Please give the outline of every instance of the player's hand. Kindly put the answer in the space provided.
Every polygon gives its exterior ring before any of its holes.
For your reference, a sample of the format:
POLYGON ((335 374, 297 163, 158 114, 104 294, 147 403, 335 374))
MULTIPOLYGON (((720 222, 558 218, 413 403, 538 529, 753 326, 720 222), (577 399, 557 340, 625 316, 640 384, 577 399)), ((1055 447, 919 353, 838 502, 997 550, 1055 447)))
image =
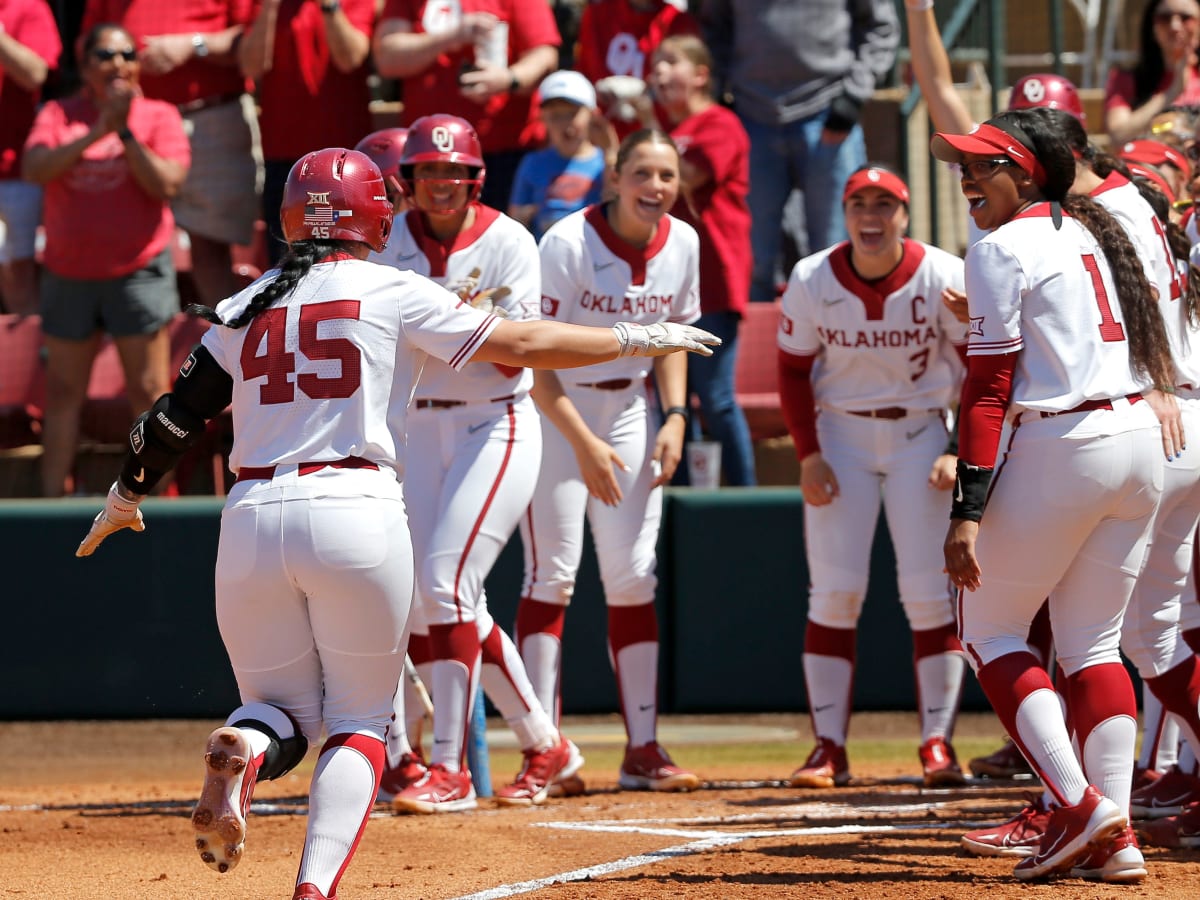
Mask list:
POLYGON ((622 501, 623 495, 613 467, 628 473, 633 471, 620 457, 616 450, 604 441, 594 435, 585 447, 576 450, 576 455, 581 475, 590 495, 610 507, 615 507, 622 501))
POLYGON ((957 471, 957 456, 952 454, 942 454, 934 462, 928 481, 930 487, 939 490, 949 490, 955 485, 957 471))
POLYGON ((446 289, 457 295, 463 302, 470 303, 478 288, 481 275, 481 271, 478 267, 474 267, 465 278, 446 284, 446 289))
POLYGON ((511 289, 505 285, 497 288, 490 288, 479 292, 469 299, 470 305, 476 308, 502 318, 508 318, 508 311, 498 304, 512 294, 511 289))
POLYGON ((942 290, 941 297, 943 303, 960 323, 969 324, 969 314, 966 293, 950 286, 942 290))
POLYGON ((832 468, 820 453, 812 453, 801 462, 800 486, 805 503, 817 507, 828 505, 841 493, 838 482, 832 468))
POLYGON ((667 322, 648 325, 619 321, 612 329, 620 344, 620 356, 658 357, 683 349, 705 356, 712 356, 711 347, 721 346, 723 340, 709 332, 689 325, 667 322))
POLYGON ((974 592, 980 585, 982 573, 975 552, 975 547, 979 524, 973 521, 961 519, 952 519, 944 543, 945 572, 956 587, 974 592))
POLYGON ((653 482, 651 487, 656 487, 670 483, 682 459, 686 420, 681 416, 669 416, 658 431, 652 458, 660 464, 660 472, 653 482))
POLYGON ((90 556, 108 535, 124 528, 129 528, 138 532, 144 531, 145 527, 143 517, 139 507, 142 498, 129 499, 122 491, 117 481, 110 488, 104 509, 97 514, 88 533, 78 547, 75 554, 78 557, 90 556))
POLYGON ((1160 422, 1162 444, 1166 459, 1170 461, 1179 458, 1186 447, 1186 442, 1180 409, 1175 396, 1158 390, 1142 392, 1144 397, 1160 422))

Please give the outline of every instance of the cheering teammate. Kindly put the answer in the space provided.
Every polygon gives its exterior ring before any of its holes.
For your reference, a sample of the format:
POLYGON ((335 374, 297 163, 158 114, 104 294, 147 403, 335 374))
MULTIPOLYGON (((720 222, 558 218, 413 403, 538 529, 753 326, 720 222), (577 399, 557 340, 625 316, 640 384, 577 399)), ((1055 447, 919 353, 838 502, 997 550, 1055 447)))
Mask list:
POLYGON ((122 528, 144 530, 139 502, 204 432, 204 423, 232 402, 235 436, 230 462, 239 475, 223 511, 216 572, 217 619, 243 703, 207 741, 205 782, 192 821, 201 858, 220 873, 235 867, 243 855, 248 810, 256 780, 280 777, 301 762, 309 742, 327 734, 312 777, 307 833, 293 900, 330 900, 356 846, 376 797, 413 592, 413 557, 401 483, 405 467, 406 408, 426 354, 462 369, 470 363, 547 367, 593 364, 632 354, 654 355, 716 339, 688 326, 620 323, 609 329, 573 328, 554 323, 512 323, 461 303, 457 297, 421 276, 365 261, 387 244, 393 213, 379 169, 359 152, 334 148, 308 154, 295 164, 286 183, 281 214, 290 249, 280 266, 213 310, 191 307, 215 323, 185 363, 172 389, 134 422, 126 463, 76 555, 87 556, 110 534, 122 528))
MULTIPOLYGON (((520 522, 525 554, 525 582, 517 618, 518 644, 540 700, 558 716, 563 622, 581 557, 585 514, 590 524, 608 608, 608 641, 628 741, 618 780, 622 787, 670 791, 696 789, 700 778, 676 766, 657 741, 658 630, 655 609, 655 552, 662 512, 662 485, 669 482, 680 460, 686 421, 686 358, 678 357, 654 364, 659 410, 648 403, 645 382, 651 368, 638 361, 618 361, 561 377, 539 371, 534 392, 544 416, 542 469, 528 515, 520 522)), ((615 200, 574 213, 552 226, 541 241, 542 315, 553 320, 600 325, 630 316, 642 323, 692 322, 699 316, 697 232, 668 214, 679 192, 679 152, 669 137, 658 130, 641 130, 622 141, 611 178, 615 200)), ((576 778, 560 790, 582 790, 576 778)))
POLYGON ((781 390, 784 412, 800 463, 811 588, 803 661, 816 746, 789 782, 796 787, 833 787, 851 779, 845 747, 850 714, 857 624, 865 598, 871 543, 881 499, 896 553, 900 599, 912 629, 922 737, 919 755, 926 785, 962 784, 963 778, 950 741, 960 696, 964 663, 955 631, 954 609, 935 540, 929 537, 942 527, 949 506, 945 491, 953 482, 954 450, 948 444, 944 415, 959 386, 966 329, 940 301, 943 290, 963 288, 962 260, 907 237, 909 189, 900 177, 885 169, 870 166, 851 175, 842 195, 849 240, 797 262, 784 295, 779 333, 781 390))
MULTIPOLYGON (((429 769, 422 774, 398 763, 400 774, 419 779, 405 786, 390 771, 386 784, 397 810, 422 813, 463 811, 477 806, 465 760, 472 706, 481 672, 486 692, 517 735, 526 759, 515 783, 498 791, 497 800, 510 804, 542 803, 551 781, 572 775, 583 763, 577 747, 561 736, 536 697, 514 644, 488 613, 483 582, 512 534, 533 493, 541 458, 541 424, 529 392, 534 379, 530 370, 486 363, 459 370, 435 358, 426 361, 408 420, 409 458, 405 494, 413 535, 421 619, 429 638, 411 641, 414 661, 428 671, 434 705, 434 737, 429 769)), ((530 233, 515 220, 478 202, 485 175, 481 146, 472 125, 457 116, 432 115, 414 121, 398 163, 401 186, 413 207, 400 218, 387 250, 373 259, 428 276, 458 294, 464 301, 516 320, 537 319, 541 295, 537 248, 530 233)), ((404 733, 403 690, 397 692, 397 730, 404 733)), ((400 745, 400 760, 414 749, 400 745)))

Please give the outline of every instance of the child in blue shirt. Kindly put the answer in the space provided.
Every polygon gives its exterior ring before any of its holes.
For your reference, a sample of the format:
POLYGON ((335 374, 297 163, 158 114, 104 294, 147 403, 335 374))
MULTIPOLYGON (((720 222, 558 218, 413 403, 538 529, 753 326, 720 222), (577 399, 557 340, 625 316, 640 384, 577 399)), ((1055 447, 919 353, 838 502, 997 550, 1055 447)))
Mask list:
POLYGON ((580 72, 561 70, 548 75, 540 85, 540 114, 547 132, 549 147, 526 154, 520 163, 515 176, 507 215, 527 225, 538 241, 552 224, 570 213, 600 201, 606 162, 605 153, 589 136, 596 104, 596 95, 593 86, 580 72))

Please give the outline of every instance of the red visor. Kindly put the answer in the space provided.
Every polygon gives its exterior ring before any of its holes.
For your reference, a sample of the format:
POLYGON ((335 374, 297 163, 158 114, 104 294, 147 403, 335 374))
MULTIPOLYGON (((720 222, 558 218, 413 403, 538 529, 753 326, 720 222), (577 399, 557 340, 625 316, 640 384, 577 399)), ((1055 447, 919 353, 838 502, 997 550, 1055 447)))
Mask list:
POLYGON ((1119 155, 1124 161, 1155 165, 1169 164, 1175 167, 1187 177, 1191 176, 1191 167, 1187 158, 1181 151, 1160 142, 1151 140, 1135 140, 1122 145, 1119 155))
POLYGON ((878 188, 892 195, 907 205, 910 199, 909 189, 903 180, 895 174, 883 169, 872 167, 858 171, 851 175, 846 184, 843 194, 843 204, 847 201, 853 194, 865 188, 878 188))
POLYGON ((1002 156, 1012 160, 1018 167, 1031 176, 1039 187, 1044 186, 1046 181, 1045 171, 1030 149, 1005 131, 984 122, 968 134, 936 133, 931 142, 931 152, 939 160, 954 163, 961 163, 965 155, 1002 156))
POLYGON ((1127 168, 1132 175, 1142 177, 1155 184, 1172 205, 1176 202, 1176 197, 1163 175, 1152 166, 1130 161, 1127 161, 1127 168))

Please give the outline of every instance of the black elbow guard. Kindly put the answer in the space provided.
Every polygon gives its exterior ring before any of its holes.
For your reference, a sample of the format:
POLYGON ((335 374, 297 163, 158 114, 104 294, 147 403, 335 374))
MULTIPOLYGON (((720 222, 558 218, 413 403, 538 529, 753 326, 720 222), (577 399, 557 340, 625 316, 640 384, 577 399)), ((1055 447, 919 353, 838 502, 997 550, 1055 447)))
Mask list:
POLYGON ((172 392, 159 398, 151 409, 141 414, 135 422, 130 433, 130 450, 120 475, 121 483, 135 494, 147 494, 176 463, 183 453, 197 442, 204 433, 206 420, 179 402, 172 392))
POLYGON ((182 365, 173 387, 172 392, 178 402, 206 420, 216 418, 232 401, 233 379, 217 362, 202 344, 197 344, 182 365))

